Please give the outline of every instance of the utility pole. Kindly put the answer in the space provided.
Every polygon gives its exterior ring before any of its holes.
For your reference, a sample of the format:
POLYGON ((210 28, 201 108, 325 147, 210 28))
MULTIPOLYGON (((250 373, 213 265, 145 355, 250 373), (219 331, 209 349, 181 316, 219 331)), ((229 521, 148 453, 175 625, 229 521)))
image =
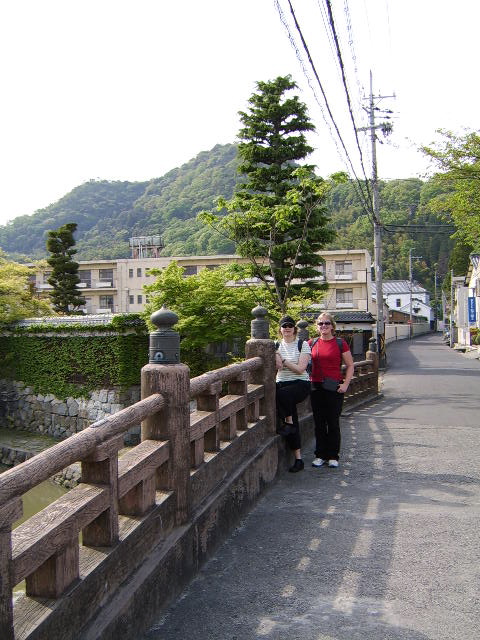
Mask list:
POLYGON ((410 320, 409 318, 410 326, 410 338, 414 337, 413 336, 413 328, 412 299, 413 282, 412 271, 412 259, 419 259, 423 256, 412 256, 413 247, 409 251, 409 277, 410 299, 410 320))
POLYGON ((435 302, 434 311, 434 331, 437 332, 438 328, 438 314, 437 293, 437 271, 435 268, 434 275, 434 298, 435 302))
POLYGON ((451 348, 452 348, 454 343, 453 336, 453 314, 454 292, 454 284, 453 286, 454 272, 452 268, 451 271, 451 276, 450 299, 450 338, 449 343, 451 348))
MULTIPOLYGON (((375 125, 375 105, 373 91, 372 73, 370 70, 370 86, 369 107, 365 109, 369 116, 369 126, 357 129, 363 131, 369 130, 371 139, 372 167, 372 185, 374 240, 374 261, 375 281, 377 305, 377 319, 376 328, 378 345, 379 361, 380 367, 384 367, 386 362, 385 343, 385 324, 383 304, 384 304, 383 295, 382 252, 382 227, 379 216, 380 207, 376 151, 376 129, 380 128, 386 131, 386 123, 375 125)), ((376 99, 381 99, 396 96, 377 96, 376 99)))

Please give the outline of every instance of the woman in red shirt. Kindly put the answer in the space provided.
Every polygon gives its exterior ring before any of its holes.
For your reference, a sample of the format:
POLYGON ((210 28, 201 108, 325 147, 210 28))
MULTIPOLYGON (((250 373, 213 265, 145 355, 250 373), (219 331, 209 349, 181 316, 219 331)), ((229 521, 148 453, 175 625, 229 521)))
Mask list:
POLYGON ((353 358, 348 345, 344 340, 336 338, 334 334, 336 326, 333 316, 327 313, 323 313, 317 318, 316 325, 320 337, 310 341, 312 365, 311 378, 311 402, 314 421, 316 442, 315 457, 311 466, 320 467, 327 462, 329 467, 335 468, 339 466, 339 454, 341 441, 340 426, 340 415, 342 410, 344 395, 353 376, 354 370, 353 358), (337 388, 333 383, 333 389, 329 390, 324 387, 326 378, 337 382, 337 388), (341 369, 342 364, 347 365, 344 379, 341 369))

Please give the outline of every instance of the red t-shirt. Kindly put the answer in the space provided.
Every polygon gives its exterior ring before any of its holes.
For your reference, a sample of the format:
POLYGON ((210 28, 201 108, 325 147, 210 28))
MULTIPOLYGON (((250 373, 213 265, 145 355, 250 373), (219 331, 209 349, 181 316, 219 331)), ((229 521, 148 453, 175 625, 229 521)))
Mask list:
MULTIPOLYGON (((322 382, 327 377, 343 382, 343 377, 341 372, 342 358, 336 338, 329 340, 318 339, 312 348, 312 367, 311 380, 314 382, 322 382)), ((348 345, 342 338, 342 354, 350 350, 348 345)), ((309 340, 310 347, 312 344, 313 340, 309 340)))

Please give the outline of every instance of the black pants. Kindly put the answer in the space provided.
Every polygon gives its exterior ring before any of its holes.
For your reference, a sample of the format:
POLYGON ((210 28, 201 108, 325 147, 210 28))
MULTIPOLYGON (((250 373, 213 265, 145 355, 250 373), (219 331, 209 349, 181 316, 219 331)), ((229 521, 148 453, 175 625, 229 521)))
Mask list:
POLYGON ((341 442, 340 423, 340 419, 344 398, 344 394, 333 391, 327 391, 320 388, 311 390, 311 402, 313 415, 315 426, 315 435, 316 441, 315 456, 327 460, 333 459, 338 460, 341 442))
POLYGON ((282 421, 288 416, 292 416, 293 422, 294 432, 286 437, 288 445, 291 450, 296 450, 301 448, 301 442, 297 410, 296 405, 304 400, 308 397, 310 390, 310 385, 309 381, 299 380, 298 381, 276 382, 276 401, 277 419, 282 421))

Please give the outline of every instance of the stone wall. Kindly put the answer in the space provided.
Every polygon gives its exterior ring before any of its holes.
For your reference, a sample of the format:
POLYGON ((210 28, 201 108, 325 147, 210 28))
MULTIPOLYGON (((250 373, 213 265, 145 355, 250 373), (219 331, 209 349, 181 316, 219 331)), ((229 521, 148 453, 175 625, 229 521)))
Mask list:
MULTIPOLYGON (((103 389, 91 392, 87 398, 76 398, 70 397, 63 400, 56 398, 53 394, 44 395, 36 393, 22 382, 5 380, 0 380, 0 427, 22 430, 51 436, 59 440, 64 439, 82 430, 92 423, 135 403, 140 400, 140 385, 132 387, 125 392, 118 389, 103 389)), ((130 430, 126 440, 134 442, 139 435, 140 425, 130 430)))

